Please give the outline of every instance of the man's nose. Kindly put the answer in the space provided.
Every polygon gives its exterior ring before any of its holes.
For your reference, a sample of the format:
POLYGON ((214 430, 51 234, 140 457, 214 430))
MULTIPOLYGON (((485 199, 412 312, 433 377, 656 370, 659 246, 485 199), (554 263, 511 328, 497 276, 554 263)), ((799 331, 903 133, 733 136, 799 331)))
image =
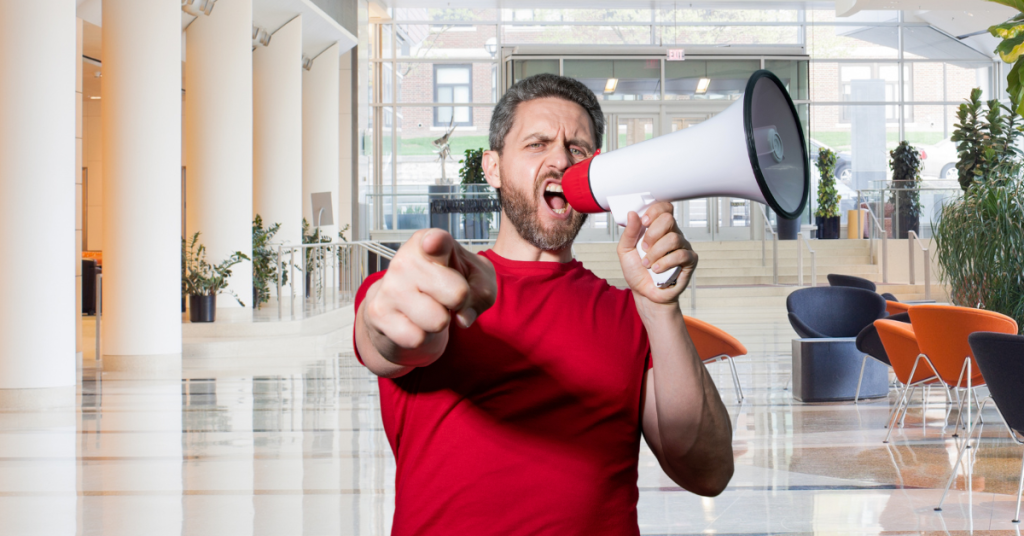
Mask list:
POLYGON ((560 172, 564 172, 572 163, 570 148, 563 145, 558 145, 553 150, 549 160, 548 165, 556 169, 560 172))

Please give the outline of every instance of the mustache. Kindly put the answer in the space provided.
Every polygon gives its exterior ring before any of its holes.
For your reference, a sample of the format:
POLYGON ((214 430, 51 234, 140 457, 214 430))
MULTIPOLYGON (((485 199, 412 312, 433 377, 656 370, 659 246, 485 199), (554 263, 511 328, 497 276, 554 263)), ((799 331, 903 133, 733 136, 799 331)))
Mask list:
POLYGON ((562 180, 564 173, 556 170, 545 172, 545 173, 538 177, 536 184, 538 188, 548 179, 562 180))

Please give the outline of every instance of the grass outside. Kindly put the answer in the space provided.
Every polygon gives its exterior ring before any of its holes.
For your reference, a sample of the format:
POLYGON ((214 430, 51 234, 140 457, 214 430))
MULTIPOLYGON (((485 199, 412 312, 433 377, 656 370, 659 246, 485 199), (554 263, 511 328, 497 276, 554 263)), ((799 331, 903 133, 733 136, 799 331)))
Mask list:
MULTIPOLYGON (((820 131, 816 132, 812 132, 811 137, 838 152, 849 151, 853 142, 851 141, 852 133, 848 131, 820 131)), ((931 145, 937 143, 946 137, 940 132, 906 132, 906 140, 912 145, 931 145)), ((898 133, 894 132, 886 132, 886 144, 888 148, 895 148, 899 141, 898 133)))
MULTIPOLYGON (((425 156, 436 155, 436 149, 432 142, 438 138, 426 137, 420 138, 399 138, 398 154, 401 156, 425 156)), ((467 149, 489 148, 488 136, 463 136, 450 139, 450 147, 453 158, 457 161, 462 159, 467 149)))

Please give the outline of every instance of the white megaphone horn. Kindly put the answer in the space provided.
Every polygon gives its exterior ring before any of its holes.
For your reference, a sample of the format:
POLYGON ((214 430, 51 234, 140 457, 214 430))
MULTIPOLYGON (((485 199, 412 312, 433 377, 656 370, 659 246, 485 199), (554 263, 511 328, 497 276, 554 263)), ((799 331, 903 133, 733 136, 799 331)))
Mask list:
MULTIPOLYGON (((594 156, 568 168, 562 178, 563 194, 573 210, 585 213, 611 212, 619 225, 626 226, 628 212, 635 211, 640 215, 655 202, 711 197, 736 197, 767 204, 781 217, 792 219, 802 212, 808 199, 809 183, 809 162, 805 140, 796 109, 782 82, 769 71, 759 70, 749 78, 743 98, 712 119, 694 127, 651 139, 622 149, 594 156)), ((674 286, 680 268, 661 273, 649 272, 658 287, 674 286)), ((647 255, 640 247, 640 257, 647 255)))

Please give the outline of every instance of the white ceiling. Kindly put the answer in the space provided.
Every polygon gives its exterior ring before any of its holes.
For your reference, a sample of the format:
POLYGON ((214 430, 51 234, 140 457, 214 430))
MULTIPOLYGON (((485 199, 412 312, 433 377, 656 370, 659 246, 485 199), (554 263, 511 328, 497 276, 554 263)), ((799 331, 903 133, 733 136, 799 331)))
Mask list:
MULTIPOLYGON (((253 0, 253 24, 272 33, 297 16, 303 16, 303 55, 313 59, 335 43, 339 43, 339 54, 343 54, 352 48, 357 44, 357 38, 325 13, 310 0, 253 0)), ((102 0, 76 0, 78 17, 98 27, 102 25, 102 0)), ((195 20, 195 17, 182 12, 182 31, 195 20)), ((97 56, 86 55, 99 59, 99 36, 94 36, 93 50, 97 56)), ((86 49, 90 50, 88 33, 86 39, 86 49)), ((216 14, 216 5, 212 13, 216 14)))

